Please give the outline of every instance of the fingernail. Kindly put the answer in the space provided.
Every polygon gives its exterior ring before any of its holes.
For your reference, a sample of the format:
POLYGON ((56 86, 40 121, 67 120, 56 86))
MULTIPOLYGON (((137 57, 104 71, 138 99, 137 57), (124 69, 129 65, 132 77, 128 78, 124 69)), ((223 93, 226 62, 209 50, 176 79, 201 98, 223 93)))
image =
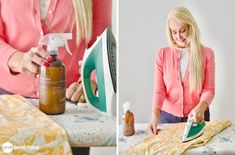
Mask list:
POLYGON ((52 63, 53 60, 52 57, 50 57, 46 60, 50 63, 52 63))
POLYGON ((45 67, 49 67, 50 66, 49 63, 45 62, 43 64, 45 67))

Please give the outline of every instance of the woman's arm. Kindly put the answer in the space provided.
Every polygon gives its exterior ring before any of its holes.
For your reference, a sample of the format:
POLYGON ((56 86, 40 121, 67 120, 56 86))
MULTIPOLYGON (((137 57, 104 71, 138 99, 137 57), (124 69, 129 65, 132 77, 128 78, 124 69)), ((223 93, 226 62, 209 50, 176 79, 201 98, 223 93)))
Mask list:
POLYGON ((164 100, 166 96, 165 83, 164 85, 163 76, 163 49, 160 49, 156 56, 154 70, 154 87, 152 109, 152 115, 151 120, 149 124, 149 129, 150 133, 155 134, 157 134, 157 125, 159 121, 160 115, 160 111, 162 107, 164 100))
MULTIPOLYGON (((0 14, 0 55, 1 53, 0 62, 0 73, 8 74, 8 76, 13 76, 19 73, 24 73, 31 76, 35 76, 37 74, 38 70, 38 66, 41 65, 48 66, 47 60, 49 59, 50 62, 50 56, 48 52, 39 47, 37 48, 32 48, 27 52, 22 52, 14 48, 9 43, 8 45, 7 38, 8 38, 5 34, 5 27, 4 23, 2 19, 2 14, 0 14)), ((0 12, 2 9, 2 4, 0 4, 1 9, 0 12)))
POLYGON ((89 48, 93 43, 94 43, 97 38, 97 36, 101 35, 104 30, 108 27, 111 27, 112 25, 112 1, 110 0, 93 0, 93 13, 92 36, 91 40, 88 45, 89 48))
POLYGON ((52 59, 47 51, 40 47, 35 47, 37 48, 32 48, 27 52, 23 52, 17 51, 13 53, 10 57, 8 61, 8 65, 12 74, 17 74, 21 73, 34 77, 38 74, 39 66, 43 65, 43 66, 47 67, 49 66, 49 62, 52 62, 52 59))
POLYGON ((213 99, 215 92, 215 67, 214 52, 210 49, 206 49, 209 50, 205 52, 208 52, 206 56, 206 65, 204 77, 204 80, 202 88, 202 93, 201 95, 199 104, 190 112, 189 117, 194 117, 194 121, 195 123, 200 122, 204 120, 204 114, 207 109, 211 103, 213 99))
POLYGON ((206 101, 208 105, 209 106, 212 101, 214 97, 215 91, 215 61, 214 54, 213 50, 209 49, 206 50, 208 50, 206 62, 206 67, 204 76, 204 80, 202 88, 202 93, 200 99, 200 103, 206 101))
POLYGON ((160 117, 160 109, 158 108, 153 108, 152 110, 152 114, 150 123, 149 124, 148 129, 151 134, 158 134, 157 125, 159 121, 160 117))
POLYGON ((164 64, 163 55, 163 49, 160 49, 156 56, 154 70, 154 83, 153 100, 153 104, 152 102, 153 109, 159 108, 160 110, 162 107, 163 103, 166 96, 166 91, 165 84, 163 78, 163 62, 164 64))
MULTIPOLYGON (((101 35, 104 30, 108 27, 111 27, 112 17, 112 1, 110 0, 93 0, 93 26, 92 30, 93 32, 91 40, 88 45, 88 48, 94 43, 97 38, 97 36, 101 35)), ((74 102, 85 102, 83 95, 83 90, 81 82, 81 76, 78 81, 73 83, 67 88, 66 93, 66 98, 74 102)), ((92 87, 95 92, 97 90, 97 86, 95 82, 95 73, 92 73, 91 80, 92 78, 92 87)))

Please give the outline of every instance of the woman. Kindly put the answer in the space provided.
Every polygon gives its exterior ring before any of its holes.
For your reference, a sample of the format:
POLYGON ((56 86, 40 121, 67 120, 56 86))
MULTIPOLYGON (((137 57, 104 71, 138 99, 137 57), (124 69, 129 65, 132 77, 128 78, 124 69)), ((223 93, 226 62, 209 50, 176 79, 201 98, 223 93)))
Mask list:
POLYGON ((55 0, 21 1, 11 1, 0 0, 0 7, 1 11, 0 18, 0 51, 1 55, 0 60, 0 87, 2 93, 10 93, 19 94, 28 97, 38 97, 38 86, 39 84, 37 75, 39 67, 43 65, 47 67, 52 60, 48 52, 38 45, 40 37, 49 33, 56 33, 61 32, 68 33, 72 33, 73 39, 68 42, 69 47, 72 52, 72 57, 64 49, 60 49, 58 58, 64 62, 66 67, 66 89, 67 87, 66 97, 76 102, 81 98, 80 102, 84 102, 84 98, 82 94, 82 87, 80 78, 78 62, 82 59, 85 49, 90 47, 95 40, 97 36, 101 34, 106 28, 111 26, 111 5, 112 1, 108 0, 55 0))
POLYGON ((209 110, 208 108, 214 96, 215 78, 215 70, 214 53, 211 49, 202 45, 200 41, 198 25, 189 10, 183 7, 178 7, 171 11, 168 16, 167 23, 167 32, 170 45, 164 48, 161 48, 157 54, 155 64, 155 80, 153 101, 152 116, 149 126, 150 133, 157 134, 157 123, 174 123, 187 121, 187 117, 193 117, 195 124, 204 120, 209 121, 209 110))

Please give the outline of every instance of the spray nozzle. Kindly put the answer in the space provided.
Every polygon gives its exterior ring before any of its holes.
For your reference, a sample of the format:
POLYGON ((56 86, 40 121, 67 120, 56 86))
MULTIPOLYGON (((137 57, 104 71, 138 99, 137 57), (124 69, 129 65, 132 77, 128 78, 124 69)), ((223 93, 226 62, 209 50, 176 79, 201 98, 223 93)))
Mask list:
POLYGON ((48 34, 42 37, 39 42, 40 45, 45 45, 47 46, 47 50, 50 54, 54 55, 53 54, 57 55, 58 53, 58 47, 63 47, 61 46, 65 47, 67 52, 71 55, 72 55, 72 54, 68 46, 68 45, 67 41, 72 39, 72 34, 70 33, 51 33, 49 34, 48 34))
POLYGON ((130 103, 131 102, 127 101, 123 104, 124 113, 125 113, 130 110, 130 103))

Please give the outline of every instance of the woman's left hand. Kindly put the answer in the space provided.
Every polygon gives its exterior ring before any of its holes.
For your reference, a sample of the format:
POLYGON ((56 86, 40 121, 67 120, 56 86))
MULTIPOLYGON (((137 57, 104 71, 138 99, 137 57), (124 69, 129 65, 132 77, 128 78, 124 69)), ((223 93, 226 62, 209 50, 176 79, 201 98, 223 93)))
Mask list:
POLYGON ((208 106, 207 102, 203 101, 204 102, 201 102, 192 110, 188 116, 189 117, 193 117, 194 119, 194 123, 200 123, 204 121, 204 114, 208 106))
MULTIPOLYGON (((66 90, 66 98, 72 101, 73 102, 78 103, 76 102, 85 103, 86 101, 85 96, 83 90, 82 83, 80 82, 75 82, 71 84, 66 90)), ((96 82, 95 82, 91 80, 91 83, 94 94, 95 94, 97 90, 97 86, 96 82)))

